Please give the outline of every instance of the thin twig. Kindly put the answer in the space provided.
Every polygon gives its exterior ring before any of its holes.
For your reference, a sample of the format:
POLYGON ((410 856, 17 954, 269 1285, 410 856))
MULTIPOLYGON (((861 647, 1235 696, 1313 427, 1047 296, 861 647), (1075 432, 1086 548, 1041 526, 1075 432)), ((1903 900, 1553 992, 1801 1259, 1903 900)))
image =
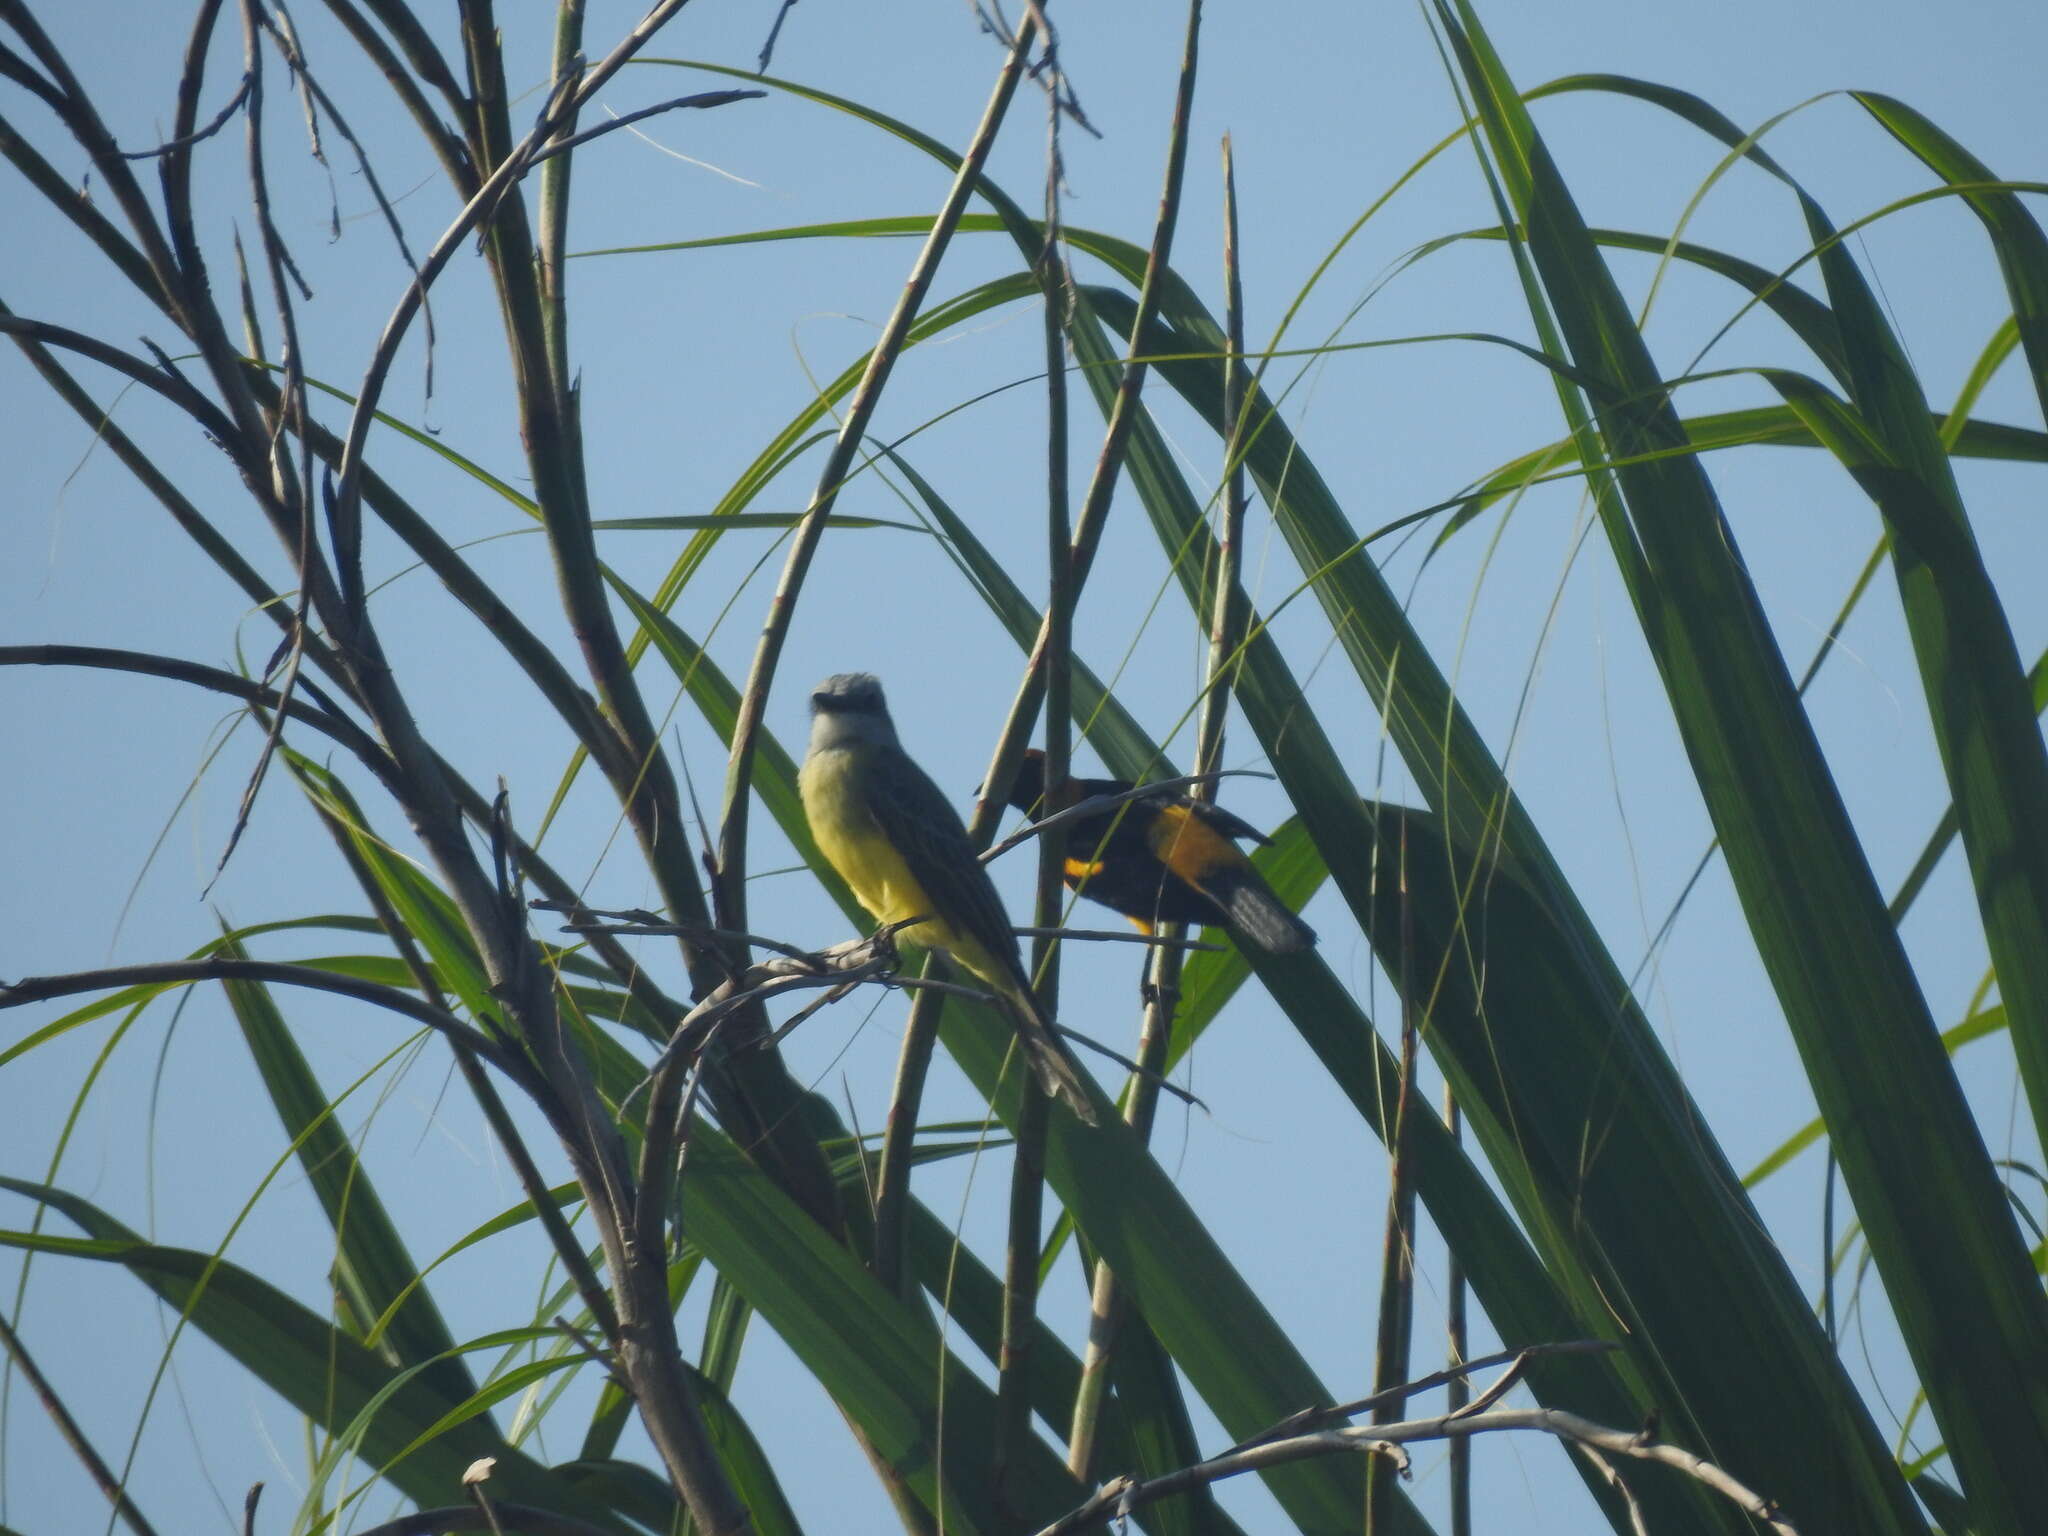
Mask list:
MULTIPOLYGON (((264 19, 300 89, 311 104, 316 103, 351 150, 365 186, 380 213, 406 268, 418 279, 420 271, 391 198, 385 192, 368 153, 340 111, 311 70, 294 32, 267 13, 264 19)), ((434 392, 434 360, 437 350, 437 333, 430 298, 422 293, 421 314, 424 338, 423 392, 430 400, 434 392)))
POLYGON ((553 1319, 554 1326, 576 1345, 580 1352, 601 1368, 612 1382, 623 1390, 629 1390, 629 1385, 617 1371, 614 1362, 563 1315, 557 1313, 553 1319))
POLYGON ((562 122, 587 103, 686 1, 660 0, 603 60, 551 101, 525 139, 494 169, 431 249, 383 329, 360 387, 343 444, 337 493, 337 522, 355 515, 361 484, 363 451, 376 406, 399 345, 428 288, 471 230, 488 218, 505 192, 526 173, 534 155, 562 122))
MULTIPOLYGON (((1384 1398, 1372 1411, 1375 1424, 1399 1419, 1407 1402, 1398 1384, 1408 1378, 1413 1334, 1413 1239, 1415 1200, 1410 1152, 1409 1117, 1418 1062, 1419 1024, 1415 998, 1413 910, 1409 892, 1407 822, 1403 819, 1397 846, 1400 956, 1398 982, 1401 1011, 1400 1055, 1393 1123, 1386 1141, 1389 1154, 1389 1181, 1384 1228, 1374 1382, 1384 1398)), ((1394 1487, 1380 1462, 1368 1464, 1367 1536, 1391 1527, 1394 1487)), ((1506 1384, 1498 1384, 1495 1397, 1506 1390, 1506 1384)), ((1509 1374, 1520 1371, 1519 1360, 1509 1374)))
POLYGON ((211 400, 204 396, 175 371, 155 366, 98 339, 68 328, 0 311, 0 333, 77 353, 111 369, 158 394, 192 418, 204 432, 222 442, 234 440, 236 428, 211 400))
POLYGON ((538 898, 528 904, 534 910, 567 913, 572 919, 563 925, 564 931, 622 936, 684 937, 701 940, 748 944, 798 959, 810 953, 800 947, 761 935, 697 924, 672 922, 647 909, 599 909, 578 902, 538 898))
POLYGON ((1166 937, 1160 934, 1067 928, 1063 926, 1025 926, 1012 929, 1018 936, 1090 942, 1130 943, 1157 948, 1169 948, 1183 951, 1226 953, 1228 947, 1190 939, 1166 937))
MULTIPOLYGON (((1379 1393, 1344 1404, 1303 1410, 1232 1446, 1233 1450, 1339 1425, 1397 1395, 1404 1397, 1418 1395, 1439 1386, 1464 1385, 1475 1372, 1556 1355, 1613 1351, 1621 1346, 1606 1340, 1583 1340, 1531 1345, 1519 1349, 1505 1350, 1458 1364, 1379 1393)), ((1481 1406, 1489 1405, 1499 1394, 1490 1388, 1481 1406)), ((1468 1409, 1459 1403, 1449 1416, 1456 1417, 1468 1409)), ((1509 1386, 1523 1374, 1517 1369, 1508 1379, 1509 1386)))
MULTIPOLYGON (((1468 1345, 1467 1302, 1468 1288, 1464 1267, 1455 1250, 1450 1255, 1445 1280, 1445 1319, 1447 1352, 1452 1367, 1460 1367, 1465 1363, 1468 1345)), ((1449 1468, 1449 1536, 1472 1536, 1471 1497, 1472 1472, 1471 1441, 1462 1437, 1451 1442, 1449 1468)), ((1460 1113, 1449 1083, 1443 1089, 1443 1120, 1454 1148, 1461 1139, 1460 1113)), ((1462 1370, 1447 1383, 1446 1406, 1455 1414, 1469 1402, 1469 1386, 1462 1370)))
POLYGON ((119 152, 123 160, 136 161, 155 158, 191 147, 221 131, 236 111, 250 95, 253 75, 245 71, 236 90, 216 116, 201 128, 148 150, 119 152))
POLYGON ((1150 1480, 1115 1479, 1070 1513, 1042 1529, 1036 1536, 1068 1536, 1135 1508, 1231 1477, 1330 1454, 1392 1454, 1400 1466, 1406 1463, 1403 1445, 1506 1431, 1539 1431, 1575 1446, 1586 1446, 1604 1454, 1662 1463, 1693 1477, 1781 1536, 1797 1536, 1796 1528, 1777 1505, 1695 1454, 1632 1432, 1609 1428, 1561 1409, 1509 1409, 1457 1418, 1446 1416, 1398 1423, 1329 1430, 1250 1446, 1150 1480))
MULTIPOLYGON (((1632 1536, 1651 1536, 1643 1510, 1634 1495, 1611 1462, 1598 1450, 1582 1442, 1573 1442, 1573 1447, 1600 1475, 1620 1497, 1628 1514, 1632 1536)), ((1462 1446, 1469 1450, 1469 1437, 1460 1437, 1451 1442, 1453 1451, 1462 1446)))
POLYGON ((266 711, 279 712, 328 736, 362 762, 388 789, 399 783, 397 769, 378 743, 345 715, 295 699, 287 699, 271 688, 232 672, 176 658, 118 648, 62 645, 0 646, 0 666, 27 665, 80 667, 184 682, 238 699, 266 711))
POLYGON ((698 109, 714 108, 743 100, 765 98, 768 92, 757 89, 735 89, 700 93, 676 98, 614 117, 599 125, 544 145, 528 156, 527 163, 530 167, 582 146, 607 134, 656 115, 683 108, 698 109))
POLYGON ((757 59, 757 73, 765 75, 770 65, 775 47, 787 16, 798 0, 781 0, 773 23, 757 59))
MULTIPOLYGON (((1047 783, 1063 783, 1070 772, 1072 596, 1068 555, 1071 538, 1068 407, 1064 325, 1070 282, 1061 254, 1059 106, 1056 74, 1048 79, 1044 238, 1038 261, 1047 407, 1045 547, 1049 566, 1045 616, 1049 710, 1044 744, 1047 783)), ((1032 1358, 1043 1247, 1042 1216, 1050 1100, 1027 1076, 1014 1124, 1008 1239, 1005 1250, 992 1493, 998 1521, 1011 1529, 1020 1523, 1010 1495, 1010 1478, 1031 1443, 1032 1358)), ((1040 839, 1034 907, 1038 928, 1033 937, 1031 975, 1044 1018, 1057 1018, 1062 950, 1058 940, 1065 895, 1066 828, 1059 826, 1040 839)), ((1049 64, 1057 44, 1049 22, 1036 12, 1049 64)))
POLYGON ((1068 1026, 1055 1024, 1054 1029, 1058 1035, 1100 1055, 1113 1062, 1135 1077, 1150 1084, 1156 1089, 1167 1092, 1192 1107, 1208 1111, 1206 1102, 1190 1091, 1176 1084, 1152 1067, 1068 1026))
POLYGON ((13 983, 0 982, 0 1010, 90 991, 135 987, 157 987, 208 981, 246 981, 296 986, 354 998, 408 1017, 463 1045, 525 1086, 531 1077, 518 1061, 484 1033, 446 1010, 435 1008, 400 989, 309 966, 273 962, 210 957, 201 959, 126 965, 58 975, 25 977, 13 983))

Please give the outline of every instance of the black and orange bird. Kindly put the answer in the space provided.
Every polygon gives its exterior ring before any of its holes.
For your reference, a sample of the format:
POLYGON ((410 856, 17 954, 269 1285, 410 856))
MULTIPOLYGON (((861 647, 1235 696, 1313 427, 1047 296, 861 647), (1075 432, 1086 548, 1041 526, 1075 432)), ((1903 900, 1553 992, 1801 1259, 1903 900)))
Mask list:
MULTIPOLYGON (((1265 845, 1271 840, 1239 818, 1215 806, 1167 789, 1082 816, 1067 824, 1066 884, 1073 890, 1127 917, 1141 932, 1151 933, 1157 923, 1174 922, 1227 927, 1242 939, 1272 954, 1297 953, 1316 944, 1315 933, 1279 899, 1235 841, 1243 838, 1265 845)), ((1008 799, 1014 807, 1042 818, 1093 797, 1123 794, 1135 786, 1121 780, 1070 778, 1055 793, 1046 793, 1044 753, 1032 748, 1023 755, 1008 799)))

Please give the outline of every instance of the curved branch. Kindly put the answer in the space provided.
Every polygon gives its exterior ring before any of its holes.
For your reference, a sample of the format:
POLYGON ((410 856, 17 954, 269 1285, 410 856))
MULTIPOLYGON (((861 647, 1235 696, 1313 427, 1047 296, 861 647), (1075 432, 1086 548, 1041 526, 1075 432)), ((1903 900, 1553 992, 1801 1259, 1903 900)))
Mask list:
POLYGON ((42 977, 25 977, 15 983, 0 982, 0 1010, 87 992, 129 987, 171 985, 209 981, 243 981, 296 986, 353 998, 411 1018, 466 1048, 525 1086, 532 1078, 522 1062, 481 1031, 452 1014, 393 987, 311 967, 287 963, 210 957, 198 959, 120 966, 42 977))
POLYGON ((254 83, 252 74, 245 72, 236 90, 216 115, 206 125, 147 150, 118 152, 124 160, 137 161, 157 158, 188 149, 219 132, 249 96, 254 83))
POLYGON ((1039 1531, 1036 1536, 1068 1536, 1168 1496, 1242 1474, 1330 1454, 1386 1454, 1405 1470, 1404 1444, 1518 1430, 1548 1433, 1566 1444, 1608 1456, 1622 1456, 1669 1465, 1716 1491, 1779 1536, 1798 1536, 1796 1528, 1776 1505, 1696 1454, 1636 1433, 1603 1426, 1562 1409, 1536 1408, 1473 1413, 1461 1411, 1428 1419, 1328 1430, 1261 1442, 1152 1479, 1116 1478, 1065 1516, 1039 1531))
POLYGON ((529 167, 583 146, 595 139, 656 115, 683 108, 710 108, 748 99, 765 98, 768 92, 757 89, 735 89, 698 93, 669 100, 617 116, 600 125, 545 145, 528 157, 529 167))
POLYGON ((393 792, 402 787, 397 768, 372 736, 346 717, 294 698, 286 699, 266 685, 227 670, 152 653, 107 647, 48 644, 0 647, 0 665, 72 666, 162 678, 189 683, 275 712, 281 705, 286 716, 321 732, 353 754, 393 792))
POLYGON ((77 353, 102 364, 163 397, 195 419, 205 431, 224 442, 234 441, 237 430, 219 409, 183 379, 165 369, 83 333, 68 328, 7 313, 0 313, 0 333, 30 340, 77 353))

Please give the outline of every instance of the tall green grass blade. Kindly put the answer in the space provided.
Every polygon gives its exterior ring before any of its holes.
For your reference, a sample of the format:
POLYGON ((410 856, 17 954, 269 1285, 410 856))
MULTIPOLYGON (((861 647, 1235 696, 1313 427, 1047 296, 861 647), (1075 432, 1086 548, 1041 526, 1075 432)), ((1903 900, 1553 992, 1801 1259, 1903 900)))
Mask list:
POLYGON ((715 1450, 760 1536, 802 1536, 800 1527, 771 1462, 750 1426, 729 1399, 730 1384, 700 1370, 688 1371, 715 1450))
MULTIPOLYGON (((1434 876, 1468 906, 1471 930, 1460 965, 1493 978, 1494 990, 1472 1001, 1487 1022, 1471 1033, 1424 1031, 1453 1082, 1473 1129, 1548 1266, 1566 1287, 1602 1295, 1626 1320, 1630 1338, 1659 1342, 1631 1360, 1673 1433, 1716 1450, 1780 1496, 1815 1472, 1783 1449, 1802 1427, 1863 1411, 1725 1160, 1697 1130, 1702 1120, 1537 834, 1375 568, 1363 556, 1334 497, 1262 395, 1249 414, 1261 426, 1246 463, 1336 624, 1348 657, 1378 699, 1411 771, 1432 796, 1461 807, 1465 828, 1441 821, 1423 844, 1434 876), (1513 879, 1552 917, 1517 953, 1537 970, 1512 974, 1491 903, 1513 879), (1751 1361, 1758 1378, 1738 1388, 1731 1374, 1727 1341, 1773 1329, 1773 1353, 1751 1361), (1694 1220, 1656 1244, 1639 1240, 1640 1210, 1686 1208, 1694 1220), (1545 1057, 1523 1074, 1499 1069, 1499 1052, 1540 1040, 1545 1057), (1803 1362, 1796 1377, 1781 1370, 1787 1357, 1803 1362), (1795 1408, 1793 1383, 1809 1395, 1795 1408)), ((1238 696, 1336 880, 1390 972, 1399 973, 1398 921, 1374 915, 1379 889, 1372 866, 1378 835, 1275 652, 1254 641, 1238 696)), ((1157 442, 1134 439, 1133 470, 1167 549, 1180 551, 1198 531, 1198 510, 1157 442)), ((1174 363, 1159 372, 1214 428, 1221 418, 1214 369, 1174 363)), ((1716 1529, 1740 1529, 1729 1507, 1692 1497, 1690 1517, 1716 1529)), ((1897 1479, 1865 1420, 1870 1477, 1897 1479)), ((1157 353, 1194 351, 1207 330, 1160 337, 1157 353)), ((1129 313, 1128 302, 1099 288, 1089 298, 1115 320, 1129 313)), ((1200 543, 1182 568, 1191 603, 1206 601, 1188 579, 1203 563, 1200 543)))
POLYGON ((340 1434, 381 1392, 381 1409, 364 1425, 359 1454, 405 1495, 426 1507, 462 1502, 462 1473, 479 1457, 497 1457, 492 1488, 500 1497, 572 1515, 610 1529, 625 1529, 606 1510, 503 1441, 485 1416, 469 1417, 430 1437, 429 1432, 458 1412, 464 1400, 447 1398, 414 1373, 409 1379, 355 1340, 247 1270, 211 1255, 149 1244, 94 1206, 61 1190, 0 1176, 0 1187, 58 1209, 90 1235, 85 1241, 18 1232, 0 1233, 0 1246, 120 1264, 227 1353, 236 1363, 329 1433, 340 1434))
MULTIPOLYGON (((1246 1437, 1305 1407, 1334 1401, 1143 1144, 1116 1118, 1090 1129, 1070 1115, 1057 1115, 1050 1127, 1046 1158, 1047 1179, 1092 1245, 1113 1269, 1189 1382, 1232 1437, 1246 1437)), ((1349 1457, 1305 1462, 1267 1471, 1263 1479, 1289 1516, 1305 1531, 1333 1533, 1355 1529, 1364 1489, 1363 1469, 1349 1457)), ((940 1029, 947 1048, 1008 1124, 1015 1124, 1022 1070, 1010 1059, 1010 1032, 994 1011, 949 998, 940 1029)), ((1406 1501, 1397 1506, 1396 1531, 1417 1533, 1428 1528, 1406 1501)))
POLYGON ((1965 201, 1986 227, 2013 306, 2013 317, 2044 415, 2048 417, 2048 238, 2016 192, 2005 187, 1983 162, 1927 117, 1905 103, 1882 93, 1853 90, 1850 95, 1946 184, 1964 190, 1965 201))
MULTIPOLYGON (((1788 406, 1763 406, 1682 418, 1689 452, 1704 453, 1742 447, 1767 446, 1816 449, 1824 445, 1788 406)), ((1569 438, 1516 457, 1481 479, 1448 517, 1436 540, 1440 545, 1489 508, 1535 484, 1580 476, 1578 445, 1569 438)), ((1931 414, 1930 425, 1947 439, 1952 435, 1951 452, 1958 457, 2031 464, 2048 464, 2048 433, 2012 425, 1971 419, 1958 421, 1953 412, 1931 414)))
MULTIPOLYGON (((1768 972, 1780 996, 1902 1329, 1979 1514, 1994 1529, 2022 1529, 2022 1510, 2048 1507, 2048 1465, 2037 1455, 2048 1421, 2048 1385, 2019 1363, 2048 1356, 2039 1289, 1939 1039, 1715 501, 1695 460, 1673 457, 1616 470, 1626 506, 1602 511, 1768 972)), ((1604 382, 1592 403, 1611 457, 1684 442, 1644 345, 1548 153, 1467 3, 1435 9, 1479 110, 1549 301, 1578 365, 1604 382)), ((1910 1529, 1919 1517, 1858 1408, 1812 1420, 1841 1427, 1834 1444, 1856 1464, 1831 1468, 1818 1484, 1801 1456, 1758 1446, 1773 1468, 1760 1480, 1790 1507, 1804 1502, 1861 1529, 1910 1529)))
MULTIPOLYGON (((688 1172, 680 1187, 683 1226, 739 1294, 759 1312, 863 1433, 951 1532, 996 1531, 1001 1528, 989 1498, 988 1457, 994 1442, 994 1395, 953 1356, 926 1314, 887 1294, 850 1253, 745 1161, 724 1137, 701 1125, 693 1134, 688 1172)), ((1033 1454, 1010 1468, 1009 1490, 1019 1509, 1046 1522, 1079 1501, 1083 1494, 1042 1441, 1032 1440, 1033 1454)))
MULTIPOLYGON (((430 1293, 418 1284, 419 1270, 289 1029, 267 986, 232 979, 222 985, 265 1088, 335 1236, 334 1281, 356 1323, 357 1337, 382 1322, 369 1346, 396 1366, 420 1366, 422 1382, 453 1401, 465 1400, 477 1387, 430 1293)), ((221 950, 232 958, 247 958, 247 950, 231 940, 221 950)))
MULTIPOLYGON (((1814 1118, 1765 1156, 1743 1179, 1745 1187, 1753 1188, 1794 1160, 1802 1151, 1822 1140, 1827 1132, 1822 1119, 1814 1118)), ((2006 1028, 2006 1014, 2003 1005, 1993 1005, 1972 1014, 1960 1023, 1943 1032, 1942 1039, 1945 1048, 1952 1054, 1962 1046, 2006 1028)))
MULTIPOLYGON (((928 1210, 914 1201, 908 1226, 907 1254, 910 1267, 923 1287, 993 1366, 1000 1352, 1003 1281, 928 1210)), ((1034 1319, 1030 1397, 1034 1411, 1061 1442, 1065 1441, 1081 1374, 1080 1360, 1040 1319, 1034 1319)), ((1200 1459, 1200 1452, 1179 1462, 1159 1463, 1146 1460, 1133 1434, 1132 1414, 1112 1394, 1098 1431, 1098 1463, 1106 1476, 1127 1471, 1165 1471, 1200 1459)), ((1135 1511, 1137 1522, 1148 1531, 1162 1534, 1170 1530, 1174 1500, 1135 1511)), ((1217 1510, 1206 1529, 1229 1536, 1237 1529, 1217 1510)))
POLYGON ((281 756, 310 799, 343 828, 355 853, 409 933, 434 964, 436 976, 475 1018, 492 1017, 499 1011, 492 1004, 489 979, 454 902, 412 863, 376 834, 356 800, 341 779, 313 760, 287 748, 281 756))
MULTIPOLYGON (((1597 1284, 1565 1247, 1552 1256, 1565 1279, 1552 1279, 1464 1155, 1433 1120, 1416 1123, 1413 1148, 1418 1190, 1434 1220, 1469 1267, 1475 1289, 1501 1335, 1518 1345, 1603 1333, 1607 1314, 1597 1284), (1567 1301, 1562 1287, 1576 1286, 1578 1302, 1567 1301)), ((1273 959, 1260 966, 1261 980, 1371 1126, 1387 1120, 1399 1068, 1348 995, 1319 960, 1273 959)), ((1631 1368, 1609 1356, 1570 1356, 1544 1362, 1533 1382, 1546 1401, 1571 1402, 1615 1422, 1634 1422, 1663 1400, 1631 1368)), ((1035 616, 973 534, 930 486, 914 479, 929 508, 986 584, 985 592, 1023 649, 1037 633, 1035 616)), ((1200 1030, 1242 981, 1249 961, 1234 948, 1229 954, 1191 956, 1172 1060, 1193 1040, 1183 1020, 1200 1030)), ((1325 864, 1298 820, 1257 857, 1286 898, 1297 903, 1325 877, 1325 864)), ((1160 756, 1133 723, 1095 742, 1114 772, 1136 776, 1152 770, 1160 756)), ((1139 423, 1133 467, 1147 485, 1164 455, 1147 422, 1139 423)), ((1376 829, 1361 813, 1362 838, 1338 843, 1357 862, 1360 884, 1371 888, 1370 853, 1376 829)), ((1274 762, 1281 768, 1315 729, 1309 718, 1281 713, 1286 747, 1274 762)), ((1721 1514, 1726 1507, 1703 1495, 1654 1488, 1646 1494, 1654 1510, 1672 1497, 1721 1514)), ((1254 641, 1254 660, 1266 665, 1270 641, 1254 641)), ((1612 1497, 1605 1484, 1588 1479, 1598 1496, 1612 1497)), ((1358 805, 1340 772, 1341 794, 1358 805)))
MULTIPOLYGON (((1798 199, 1839 324, 1848 364, 1845 383, 1869 438, 1845 465, 1878 507, 1892 540, 1894 566, 1989 945, 2015 1019, 2012 1037, 2039 1131, 2048 1132, 2048 753, 2028 707, 2020 660, 2004 611, 1975 544, 1940 434, 1930 429, 1923 390, 1870 287, 1820 206, 1771 158, 1752 148, 1749 156, 1793 190, 1798 199)), ((2048 241, 2020 201, 1955 141, 1905 104, 1875 94, 1858 98, 1903 143, 1952 186, 1966 187, 1965 201, 1985 221, 2014 305, 2014 316, 2044 407, 2048 407, 2048 241)), ((1731 146, 1743 141, 1726 119, 1691 94, 1630 80, 1608 80, 1604 88, 1651 101, 1731 146)))
MULTIPOLYGON (((1140 1309, 1126 1304, 1110 1363, 1113 1388, 1132 1446, 1130 1468, 1138 1476, 1157 1476, 1199 1463, 1206 1456, 1194 1432, 1172 1359, 1148 1326, 1140 1309)), ((1227 1536, 1238 1529, 1218 1507, 1211 1484, 1198 1484, 1188 1492, 1155 1504, 1149 1529, 1161 1536, 1227 1536)), ((1102 1466, 1105 1449, 1098 1432, 1096 1463, 1102 1466)))

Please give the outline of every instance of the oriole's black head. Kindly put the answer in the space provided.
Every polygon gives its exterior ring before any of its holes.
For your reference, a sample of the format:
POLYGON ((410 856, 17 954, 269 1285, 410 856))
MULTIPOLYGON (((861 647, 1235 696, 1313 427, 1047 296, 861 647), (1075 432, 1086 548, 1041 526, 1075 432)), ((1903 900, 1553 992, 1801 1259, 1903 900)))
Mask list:
POLYGON ((1044 796, 1045 760, 1042 750, 1032 748, 1026 750, 1020 759, 1008 798, 1008 803, 1020 810, 1042 816, 1048 813, 1038 805, 1044 796))

